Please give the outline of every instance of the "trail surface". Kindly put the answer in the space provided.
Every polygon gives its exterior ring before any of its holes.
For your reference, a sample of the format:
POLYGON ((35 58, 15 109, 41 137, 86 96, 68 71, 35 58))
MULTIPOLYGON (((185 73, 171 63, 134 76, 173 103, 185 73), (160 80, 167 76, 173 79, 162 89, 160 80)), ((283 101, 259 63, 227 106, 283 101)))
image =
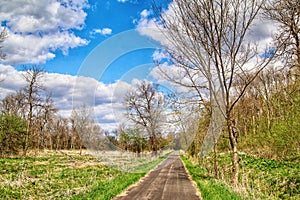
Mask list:
POLYGON ((178 153, 173 153, 164 161, 159 165, 145 177, 136 185, 130 188, 122 194, 114 198, 114 200, 198 200, 201 198, 197 195, 197 191, 189 177, 179 156, 178 153))

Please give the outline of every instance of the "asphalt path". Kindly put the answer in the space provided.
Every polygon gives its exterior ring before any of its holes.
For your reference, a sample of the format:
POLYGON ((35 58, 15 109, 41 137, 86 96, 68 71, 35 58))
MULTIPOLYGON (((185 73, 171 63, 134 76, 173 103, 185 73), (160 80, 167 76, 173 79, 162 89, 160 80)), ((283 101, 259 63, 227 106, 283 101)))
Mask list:
POLYGON ((136 185, 131 187, 126 191, 120 195, 114 198, 114 200, 199 200, 200 198, 194 185, 190 179, 180 158, 177 152, 175 152, 153 170, 146 176, 136 185))

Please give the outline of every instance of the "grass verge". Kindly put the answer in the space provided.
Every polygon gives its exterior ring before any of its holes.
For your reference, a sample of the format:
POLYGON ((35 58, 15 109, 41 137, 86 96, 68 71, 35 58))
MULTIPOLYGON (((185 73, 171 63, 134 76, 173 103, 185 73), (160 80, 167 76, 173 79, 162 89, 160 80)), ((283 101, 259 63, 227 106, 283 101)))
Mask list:
POLYGON ((182 155, 181 154, 181 158, 190 174, 192 178, 196 183, 200 191, 203 200, 212 200, 210 199, 219 200, 223 200, 228 199, 235 200, 239 200, 243 199, 242 197, 232 191, 228 186, 213 178, 207 175, 206 169, 198 165, 193 164, 189 159, 182 155))
MULTIPOLYGON (((284 159, 270 159, 251 156, 244 153, 239 155, 240 162, 239 185, 238 190, 241 198, 253 200, 262 199, 274 200, 287 199, 296 200, 300 199, 300 157, 299 153, 284 159)), ((232 193, 229 187, 226 186, 230 184, 231 178, 231 163, 232 155, 229 153, 221 153, 217 156, 218 162, 218 170, 220 181, 213 178, 214 174, 214 162, 212 157, 208 157, 197 161, 202 164, 193 165, 191 161, 184 157, 182 158, 191 174, 201 191, 203 196, 205 197, 206 193, 216 193, 220 198, 212 196, 206 199, 214 198, 219 199, 236 199, 225 194, 228 193, 232 193), (218 191, 222 191, 223 194, 218 195, 218 191), (217 185, 221 186, 219 189, 217 185)))

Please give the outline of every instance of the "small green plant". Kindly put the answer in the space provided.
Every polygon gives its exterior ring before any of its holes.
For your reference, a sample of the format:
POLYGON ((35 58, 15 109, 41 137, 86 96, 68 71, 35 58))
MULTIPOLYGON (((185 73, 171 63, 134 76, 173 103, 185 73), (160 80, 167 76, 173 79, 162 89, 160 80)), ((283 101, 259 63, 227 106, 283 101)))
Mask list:
POLYGON ((266 196, 272 197, 274 200, 275 198, 282 199, 300 199, 300 173, 299 175, 300 167, 300 163, 292 157, 288 160, 281 160, 261 158, 257 158, 246 155, 241 155, 241 161, 240 166, 244 172, 240 179, 244 180, 244 185, 248 190, 249 192, 253 191, 258 191, 266 196))
POLYGON ((239 195, 233 192, 230 187, 208 175, 208 174, 207 170, 199 165, 196 165, 192 163, 189 159, 183 156, 180 157, 183 161, 192 178, 196 183, 200 191, 203 200, 212 200, 210 199, 219 200, 225 200, 229 199, 234 200, 239 200, 243 198, 239 196, 239 195))

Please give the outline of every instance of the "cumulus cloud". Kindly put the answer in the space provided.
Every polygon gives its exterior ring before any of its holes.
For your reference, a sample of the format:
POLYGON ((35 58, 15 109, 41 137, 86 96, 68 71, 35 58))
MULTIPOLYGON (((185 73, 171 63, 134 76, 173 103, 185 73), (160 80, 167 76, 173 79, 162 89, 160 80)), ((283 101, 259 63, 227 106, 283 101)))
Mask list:
POLYGON ((140 19, 134 21, 137 23, 137 30, 138 30, 140 34, 148 36, 162 44, 166 44, 167 41, 164 34, 160 31, 164 28, 162 26, 156 18, 151 18, 151 13, 150 11, 145 9, 140 14, 140 19))
MULTIPOLYGON (((55 105, 59 110, 59 114, 64 117, 70 117, 73 107, 80 105, 85 104, 93 109, 95 118, 102 128, 111 130, 117 127, 118 123, 123 120, 124 115, 123 114, 124 110, 123 105, 123 98, 125 94, 131 86, 127 83, 121 81, 111 84, 104 84, 92 78, 86 77, 82 77, 52 73, 45 73, 41 81, 51 95, 55 105)), ((0 79, 3 80, 0 84, 0 89, 1 93, 0 99, 4 98, 7 94, 15 92, 25 86, 26 84, 22 76, 22 72, 15 70, 12 66, 8 65, 0 64, 0 79)))
POLYGON ((0 15, 1 24, 7 28, 8 36, 3 45, 3 50, 7 55, 5 62, 10 64, 31 63, 45 63, 46 61, 55 58, 55 50, 60 50, 65 54, 67 54, 69 49, 88 44, 88 41, 75 35, 71 30, 81 30, 85 25, 85 19, 87 15, 84 10, 88 5, 86 0, 60 0, 34 0, 30 1, 24 0, 12 0, 10 1, 1 1, 0 6, 1 10, 0 15))
POLYGON ((93 29, 93 31, 89 33, 92 35, 99 34, 106 36, 104 35, 108 35, 112 34, 112 29, 108 28, 104 28, 102 29, 93 29))
POLYGON ((54 51, 58 49, 62 51, 64 55, 67 55, 70 48, 74 48, 80 46, 86 45, 88 43, 86 40, 76 36, 72 33, 62 32, 55 33, 50 35, 50 34, 45 35, 41 37, 34 35, 24 35, 12 33, 9 29, 7 38, 4 42, 3 47, 3 51, 7 54, 5 61, 7 63, 13 64, 28 63, 36 64, 40 63, 44 63, 48 60, 55 58, 55 54, 54 51))

